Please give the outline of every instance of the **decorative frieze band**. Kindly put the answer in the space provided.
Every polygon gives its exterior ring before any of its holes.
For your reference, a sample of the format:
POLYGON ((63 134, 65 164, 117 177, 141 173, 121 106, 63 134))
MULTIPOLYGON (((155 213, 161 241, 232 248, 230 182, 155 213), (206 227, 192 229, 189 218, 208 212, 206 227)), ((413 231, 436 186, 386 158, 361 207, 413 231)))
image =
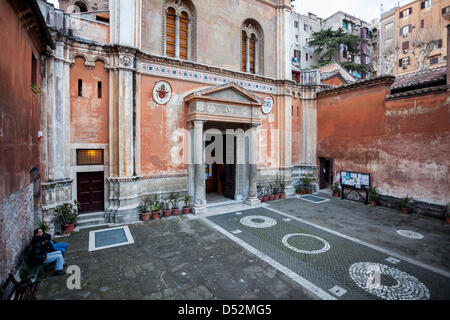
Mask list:
POLYGON ((195 71, 170 66, 166 66, 152 63, 140 63, 138 68, 140 72, 151 75, 177 79, 209 84, 216 85, 224 84, 232 82, 237 84, 248 90, 257 92, 277 94, 277 90, 276 86, 270 85, 264 83, 245 80, 225 76, 217 74, 195 71))
POLYGON ((109 182, 133 182, 139 180, 160 179, 181 178, 187 177, 189 173, 177 173, 175 174, 164 174, 148 176, 125 177, 112 177, 107 178, 105 179, 109 182))

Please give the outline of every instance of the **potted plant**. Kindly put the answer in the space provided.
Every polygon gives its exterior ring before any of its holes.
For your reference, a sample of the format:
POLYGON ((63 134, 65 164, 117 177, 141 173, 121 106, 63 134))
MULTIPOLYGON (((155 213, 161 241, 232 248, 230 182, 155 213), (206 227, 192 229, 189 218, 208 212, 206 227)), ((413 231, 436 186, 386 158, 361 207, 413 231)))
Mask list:
POLYGON ((377 202, 379 198, 379 194, 375 187, 370 186, 369 188, 368 199, 370 203, 371 206, 376 206, 377 202))
POLYGON ((304 191, 303 187, 300 186, 296 188, 296 194, 303 194, 304 192, 304 191))
POLYGON ((339 183, 334 183, 333 186, 332 190, 333 194, 333 197, 339 197, 340 193, 340 190, 339 183))
POLYGON ((285 185, 284 183, 280 183, 280 199, 284 199, 286 198, 285 189, 285 185))
POLYGON ((159 202, 155 201, 152 204, 151 208, 152 218, 154 220, 156 220, 160 218, 158 210, 159 210, 158 203, 159 202))
POLYGON ((305 193, 308 194, 312 193, 311 183, 315 180, 313 175, 310 173, 306 173, 301 179, 302 182, 305 188, 305 193))
POLYGON ((162 202, 163 209, 162 213, 163 211, 163 216, 165 217, 169 217, 171 215, 170 200, 168 199, 166 199, 160 202, 162 202))
POLYGON ((280 195, 279 192, 278 185, 276 184, 274 185, 272 190, 273 190, 274 199, 277 200, 278 200, 280 195))
POLYGON ((265 202, 269 201, 269 193, 268 188, 270 187, 266 187, 264 188, 263 189, 263 194, 264 194, 263 198, 263 202, 265 202))
POLYGON ((41 229, 44 234, 47 233, 50 228, 45 221, 39 221, 38 223, 37 221, 37 226, 40 230, 41 229))
POLYGON ((55 211, 57 214, 57 218, 61 225, 63 230, 64 231, 69 233, 74 231, 74 227, 76 223, 78 215, 78 210, 80 206, 79 202, 75 200, 73 204, 69 203, 63 203, 63 204, 56 207, 55 211))
POLYGON ((269 199, 267 200, 271 201, 275 199, 274 192, 273 194, 274 184, 269 184, 268 190, 269 192, 269 199))
POLYGON ((412 208, 412 201, 413 199, 408 197, 408 194, 406 197, 401 200, 401 211, 404 213, 409 214, 412 208))
POLYGON ((150 217, 149 197, 144 197, 140 202, 138 206, 138 210, 140 214, 140 217, 142 221, 149 221, 150 217))
POLYGON ((179 195, 176 193, 171 193, 169 196, 170 204, 171 202, 172 213, 174 216, 178 216, 180 211, 179 207, 178 206, 179 195))
POLYGON ((191 209, 190 209, 192 198, 190 195, 186 194, 184 197, 183 202, 184 200, 183 214, 189 214, 191 209))
POLYGON ((262 193, 263 187, 261 185, 257 185, 257 192, 258 198, 260 201, 261 203, 263 200, 263 191, 262 193))

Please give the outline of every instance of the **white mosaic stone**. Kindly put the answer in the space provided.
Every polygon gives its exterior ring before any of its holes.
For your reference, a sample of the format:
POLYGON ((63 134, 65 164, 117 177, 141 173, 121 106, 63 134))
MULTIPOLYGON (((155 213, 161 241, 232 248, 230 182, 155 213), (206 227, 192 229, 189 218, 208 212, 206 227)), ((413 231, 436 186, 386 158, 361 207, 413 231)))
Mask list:
POLYGON ((242 231, 238 229, 233 231, 230 233, 237 234, 238 234, 242 232, 242 231))
POLYGON ((242 215, 242 212, 237 212, 234 214, 238 215, 242 215))
POLYGON ((308 254, 319 254, 328 251, 330 248, 330 244, 325 240, 317 236, 308 234, 299 233, 296 233, 292 234, 288 234, 283 237, 282 241, 283 245, 292 250, 299 253, 308 254), (318 250, 302 250, 289 244, 288 241, 289 237, 290 238, 295 236, 299 236, 308 237, 314 238, 320 241, 324 244, 323 248, 322 248, 318 250))
POLYGON ((364 262, 359 262, 350 266, 349 270, 349 274, 352 279, 358 286, 366 291, 383 299, 390 300, 426 300, 430 299, 430 293, 426 286, 415 277, 407 273, 392 267, 378 263, 364 262), (381 278, 381 274, 382 274, 392 277, 397 282, 395 285, 391 286, 382 285, 380 280, 381 278))
POLYGON ((276 220, 272 218, 266 216, 258 215, 249 215, 251 216, 242 217, 244 218, 240 219, 240 223, 248 227, 257 228, 268 228, 273 226, 277 224, 276 220), (256 222, 253 220, 264 220, 261 222, 256 222))
POLYGON ((402 236, 405 237, 415 239, 421 239, 424 237, 421 234, 413 231, 405 230, 398 230, 397 233, 402 236))
POLYGON ((292 221, 292 219, 288 218, 284 218, 283 221, 288 222, 292 221))

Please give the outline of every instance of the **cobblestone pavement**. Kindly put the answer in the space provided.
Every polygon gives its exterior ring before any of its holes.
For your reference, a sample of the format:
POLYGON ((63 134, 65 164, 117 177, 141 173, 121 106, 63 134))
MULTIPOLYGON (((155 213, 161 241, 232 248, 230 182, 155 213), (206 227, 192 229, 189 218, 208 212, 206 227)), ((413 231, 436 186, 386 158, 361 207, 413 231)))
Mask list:
POLYGON ((42 279, 37 292, 37 299, 262 299, 317 299, 318 296, 278 270, 287 267, 326 292, 325 298, 352 299, 397 298, 417 298, 450 299, 448 278, 403 260, 391 262, 384 260, 390 256, 312 226, 313 223, 384 248, 396 253, 449 272, 450 228, 439 221, 414 215, 405 215, 386 208, 374 208, 357 203, 336 199, 320 204, 311 203, 297 199, 270 201, 270 207, 290 216, 292 221, 283 221, 287 216, 263 208, 241 211, 240 215, 235 212, 200 218, 191 215, 167 218, 128 226, 134 239, 134 244, 88 252, 89 231, 96 229, 81 230, 56 241, 70 243, 66 258, 66 264, 80 266, 82 275, 81 289, 69 290, 66 285, 67 276, 51 277, 52 270, 42 279), (366 273, 369 267, 379 272, 382 288, 370 287, 372 293, 360 287, 366 285, 371 274, 366 273), (419 232, 425 237, 421 240, 404 238, 396 233, 399 228, 419 232), (271 265, 244 247, 251 246, 275 260, 275 264, 271 265), (294 250, 323 250, 327 248, 326 242, 330 248, 316 255, 301 253, 294 250), (246 218, 247 225, 240 224, 241 219, 253 215, 261 215, 271 219, 246 218), (252 228, 249 224, 272 224, 274 219, 276 224, 267 228, 252 228), (316 236, 292 235, 283 240, 286 235, 301 233, 316 236), (229 238, 236 237, 241 245, 229 238), (338 285, 337 291, 327 291, 338 285), (372 262, 372 267, 367 266, 364 262, 372 262), (218 225, 227 231, 218 231, 218 225), (296 221, 296 217, 305 222, 296 221))
POLYGON ((446 276, 423 268, 385 253, 373 249, 343 237, 265 208, 259 208, 244 211, 213 216, 207 218, 245 243, 258 250, 294 272, 317 287, 318 294, 325 299, 392 299, 396 300, 415 299, 450 299, 450 273, 446 276))
POLYGON ((51 276, 53 270, 49 270, 38 287, 37 299, 184 299, 188 300, 219 299, 315 299, 312 295, 301 286, 265 262, 259 259, 200 220, 183 216, 179 216, 128 226, 134 239, 134 244, 88 252, 89 231, 96 229, 83 230, 72 234, 68 237, 57 239, 57 242, 68 242, 69 246, 66 256, 66 265, 77 265, 82 269, 81 289, 68 290, 66 284, 69 275, 57 277, 51 276))

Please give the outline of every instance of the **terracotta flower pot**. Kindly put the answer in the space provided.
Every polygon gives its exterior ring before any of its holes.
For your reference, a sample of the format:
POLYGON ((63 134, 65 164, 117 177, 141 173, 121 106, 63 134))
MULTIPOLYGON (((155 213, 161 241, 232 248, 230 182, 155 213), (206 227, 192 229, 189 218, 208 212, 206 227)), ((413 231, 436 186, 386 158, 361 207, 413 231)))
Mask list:
POLYGON ((170 209, 167 209, 163 210, 163 216, 165 217, 169 217, 171 214, 171 210, 170 209))
POLYGON ((152 219, 155 220, 159 219, 160 217, 158 212, 152 212, 152 219))
POLYGON ((180 211, 180 209, 178 208, 174 209, 172 209, 172 215, 177 216, 179 215, 180 211))
POLYGON ((401 212, 407 214, 409 214, 411 209, 412 208, 401 208, 401 212))
POLYGON ((309 189, 305 192, 308 194, 312 194, 312 190, 310 189, 309 189))
POLYGON ((445 219, 446 223, 450 224, 450 217, 445 217, 445 219))
POLYGON ((274 194, 275 200, 278 200, 280 196, 281 195, 277 194, 275 196, 274 194))
POLYGON ((190 212, 190 207, 186 207, 188 208, 184 207, 183 210, 183 214, 189 214, 190 212))
POLYGON ((271 201, 275 199, 275 197, 276 196, 272 195, 270 196, 269 197, 269 201, 271 201))
POLYGON ((150 217, 150 213, 140 213, 140 217, 142 221, 149 221, 150 217))
POLYGON ((264 196, 263 198, 263 202, 265 202, 269 201, 269 196, 264 196))
POLYGON ((370 201, 370 205, 374 207, 376 206, 376 201, 370 201))
POLYGON ((261 202, 263 202, 263 197, 258 197, 258 200, 261 202))
POLYGON ((62 230, 68 233, 70 233, 74 231, 74 229, 75 223, 72 224, 62 225, 62 230))
POLYGON ((280 199, 285 199, 286 198, 286 194, 284 193, 280 193, 280 199))
POLYGON ((337 197, 335 198, 339 197, 339 194, 338 193, 333 193, 333 197, 337 197))

